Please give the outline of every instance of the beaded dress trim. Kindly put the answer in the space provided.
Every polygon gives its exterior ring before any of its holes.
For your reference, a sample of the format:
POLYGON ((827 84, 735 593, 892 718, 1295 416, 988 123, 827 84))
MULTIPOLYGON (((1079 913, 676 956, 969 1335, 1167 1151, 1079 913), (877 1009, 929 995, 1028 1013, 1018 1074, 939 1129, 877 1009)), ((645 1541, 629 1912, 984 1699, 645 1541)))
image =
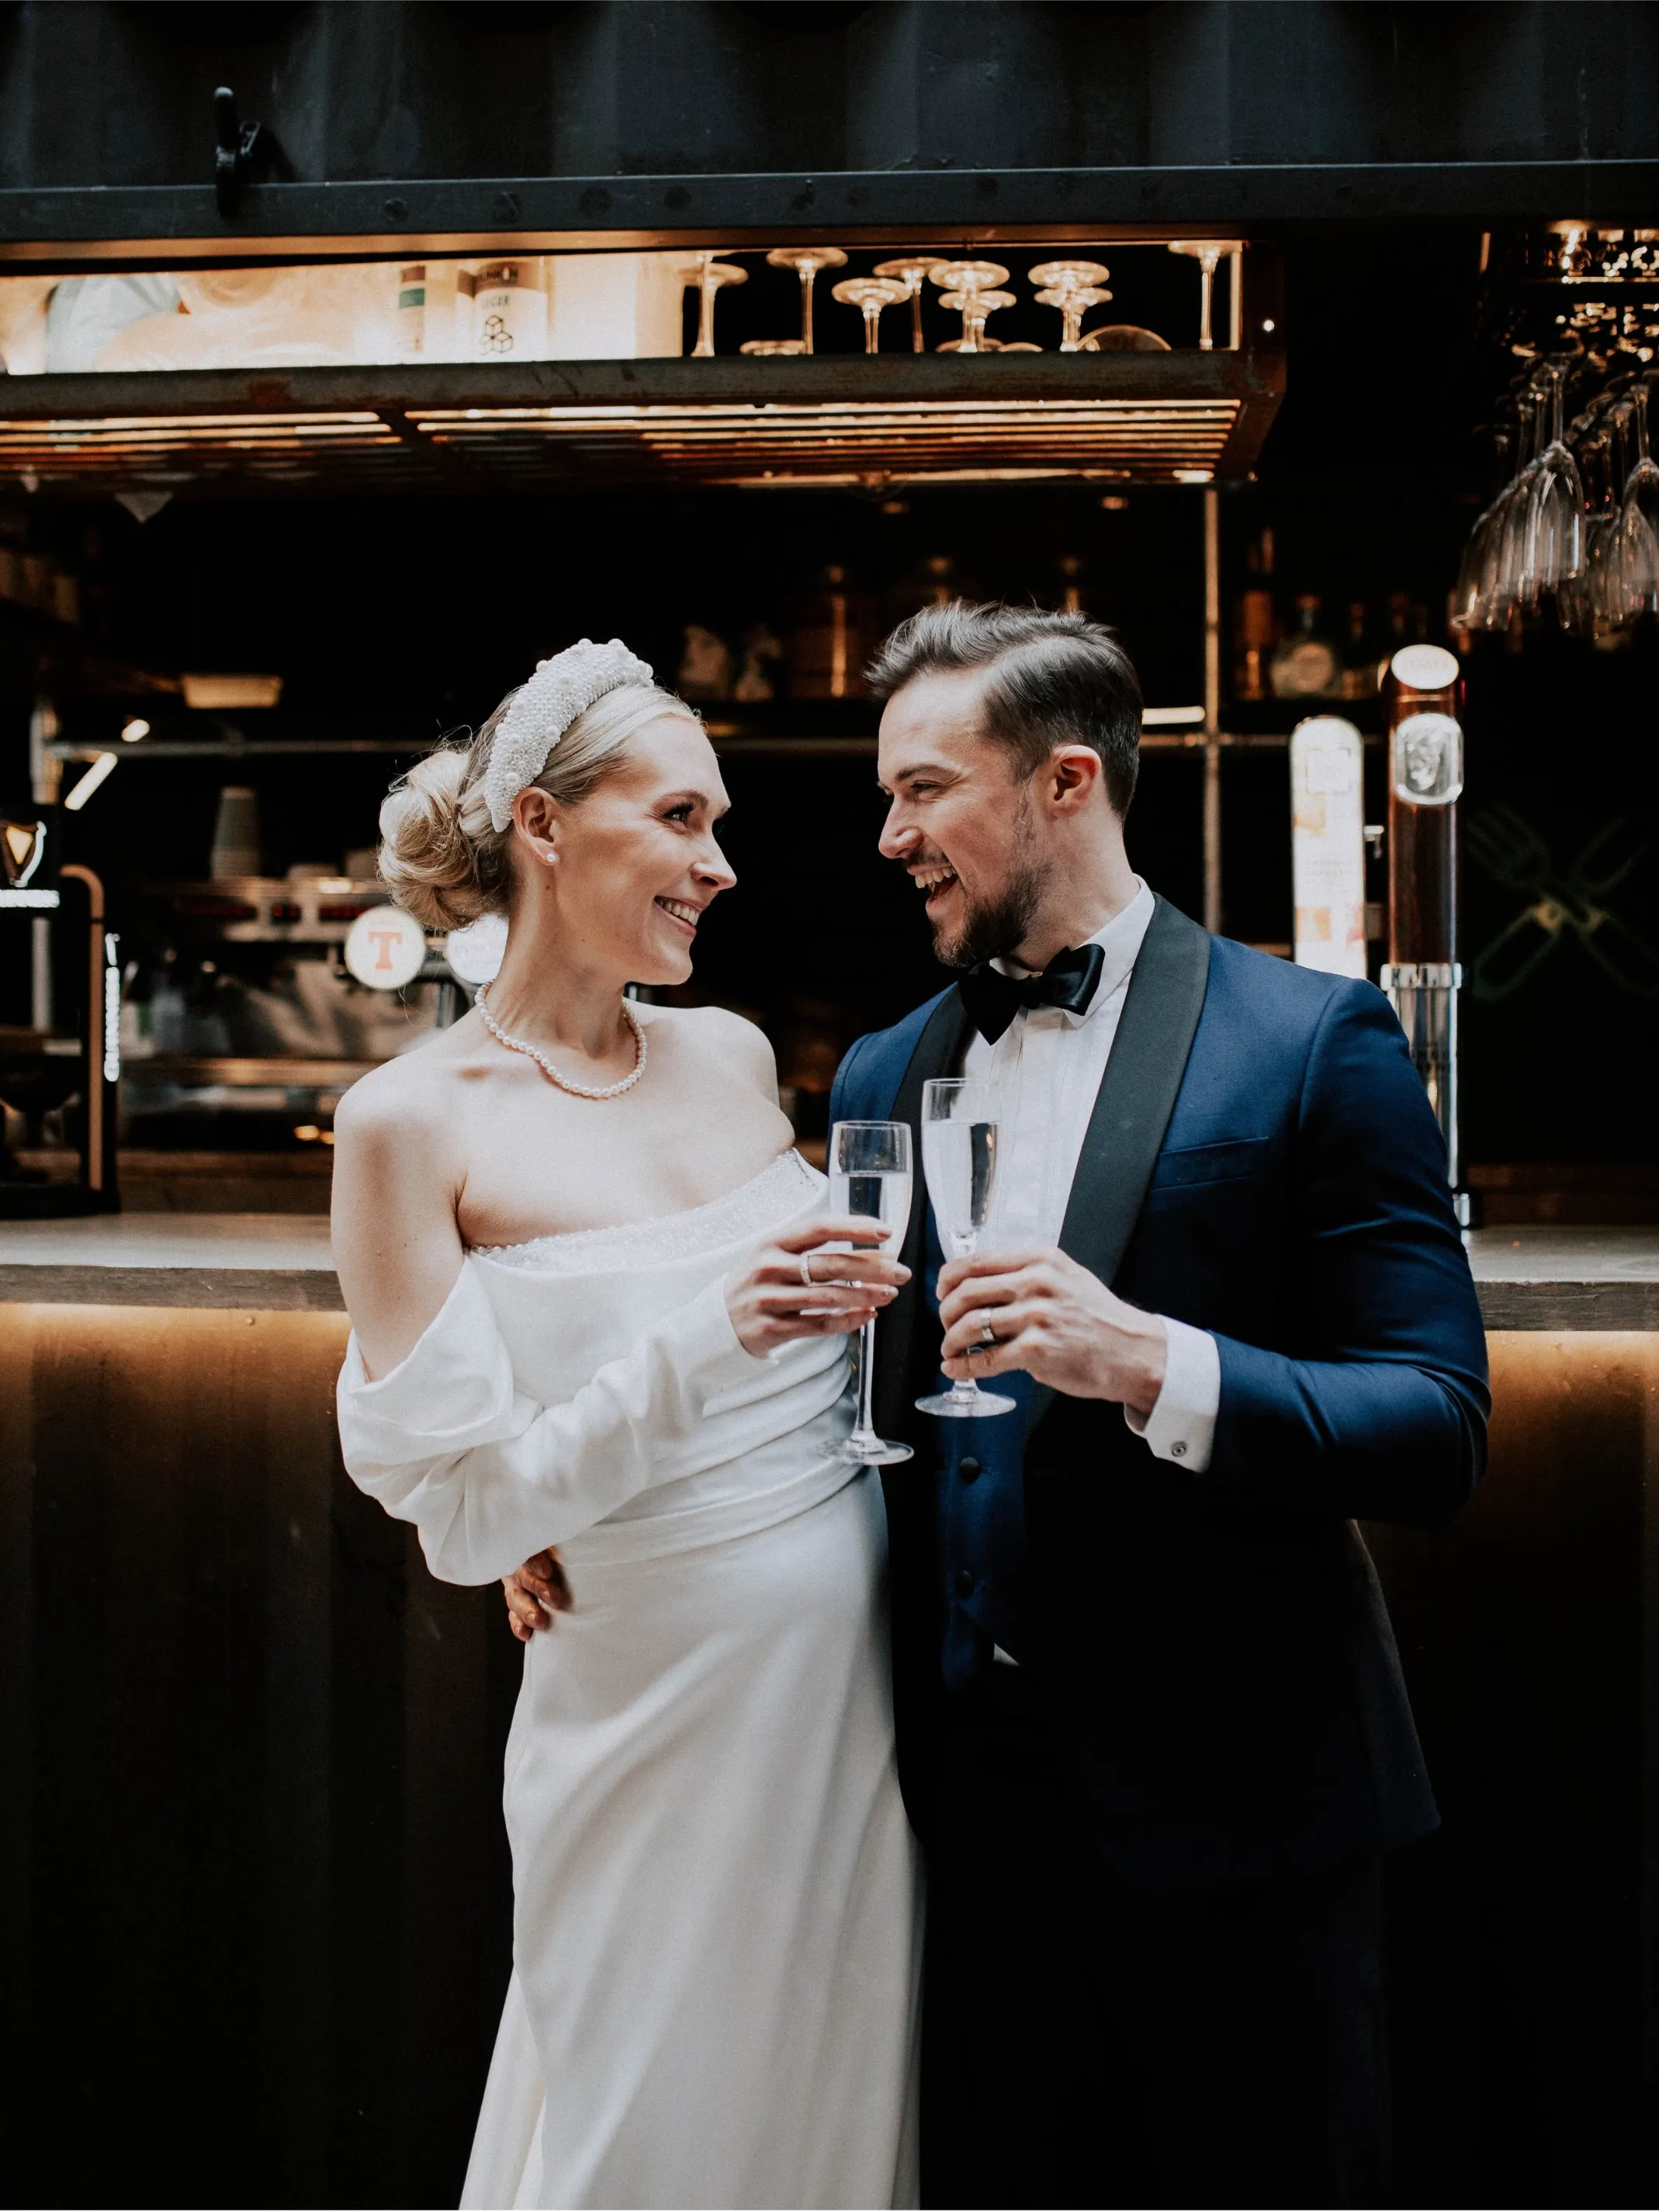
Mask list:
POLYGON ((754 1237, 808 1202, 823 1184, 823 1177, 792 1148, 741 1187, 702 1206, 669 1215, 611 1227, 550 1235, 516 1244, 471 1247, 474 1254, 502 1266, 544 1273, 577 1274, 605 1273, 629 1267, 664 1265, 689 1260, 754 1237))

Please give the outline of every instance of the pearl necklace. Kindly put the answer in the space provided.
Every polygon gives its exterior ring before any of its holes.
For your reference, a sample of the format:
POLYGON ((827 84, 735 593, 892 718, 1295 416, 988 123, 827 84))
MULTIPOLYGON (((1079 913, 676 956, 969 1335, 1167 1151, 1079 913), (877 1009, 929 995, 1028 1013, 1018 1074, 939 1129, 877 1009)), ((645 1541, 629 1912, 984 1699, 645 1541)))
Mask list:
POLYGON ((624 1093, 639 1082, 647 1066, 647 1046, 644 1029, 627 1000, 621 1001, 621 1011, 633 1031, 637 1050, 636 1064, 628 1076, 617 1083, 600 1087, 580 1085, 559 1072, 536 1046, 506 1033, 493 1018, 485 1004, 486 986, 479 988, 474 1001, 488 1030, 503 1047, 530 1057, 555 1085, 574 1096, 593 1100, 609 1099, 624 1093))

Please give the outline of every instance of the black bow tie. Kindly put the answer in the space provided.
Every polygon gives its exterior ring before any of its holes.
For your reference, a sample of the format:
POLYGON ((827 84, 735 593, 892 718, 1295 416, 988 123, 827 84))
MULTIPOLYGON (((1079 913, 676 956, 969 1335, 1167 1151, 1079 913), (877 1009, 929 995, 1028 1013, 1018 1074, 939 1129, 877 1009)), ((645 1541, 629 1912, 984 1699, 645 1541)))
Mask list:
POLYGON ((972 1024, 988 1042, 994 1045, 1022 1009, 1050 1006, 1080 1015, 1087 1011, 1097 991, 1103 963, 1103 951, 1097 943, 1091 942, 1058 953, 1041 974, 1022 978, 1009 976, 987 961, 980 963, 960 979, 958 988, 972 1024))

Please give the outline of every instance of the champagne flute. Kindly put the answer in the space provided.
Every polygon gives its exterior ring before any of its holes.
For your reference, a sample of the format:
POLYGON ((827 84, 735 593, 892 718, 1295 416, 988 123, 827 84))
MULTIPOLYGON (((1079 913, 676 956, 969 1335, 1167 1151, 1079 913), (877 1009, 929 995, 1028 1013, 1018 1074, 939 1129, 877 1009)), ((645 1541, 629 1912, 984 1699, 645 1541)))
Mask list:
MULTIPOLYGON (((981 1078, 932 1079, 923 1085, 922 1149, 927 1187, 942 1241, 951 1259, 972 1255, 989 1212, 995 1180, 1000 1118, 994 1089, 981 1078)), ((984 1389, 970 1379, 954 1383, 949 1390, 917 1400, 917 1410, 952 1419, 984 1418, 1015 1410, 1015 1399, 984 1389)))
MULTIPOLYGON (((909 1218, 912 1194, 912 1163, 909 1125, 894 1121, 840 1121, 831 1128, 827 1159, 832 1211, 875 1219, 889 1232, 878 1249, 884 1256, 895 1255, 902 1242, 909 1218)), ((873 1427, 873 1371, 874 1318, 864 1323, 860 1339, 859 1407, 855 1427, 841 1449, 842 1458, 858 1465, 884 1466, 909 1460, 914 1455, 910 1446, 882 1439, 873 1427)))

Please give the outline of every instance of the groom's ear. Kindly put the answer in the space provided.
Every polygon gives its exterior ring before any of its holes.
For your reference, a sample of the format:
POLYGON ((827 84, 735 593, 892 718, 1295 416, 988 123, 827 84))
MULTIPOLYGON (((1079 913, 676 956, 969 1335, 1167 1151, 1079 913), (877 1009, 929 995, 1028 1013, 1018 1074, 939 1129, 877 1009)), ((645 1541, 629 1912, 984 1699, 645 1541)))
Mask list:
POLYGON ((1037 776, 1040 793, 1058 813, 1074 814, 1091 803, 1103 786, 1104 764, 1098 752, 1085 744, 1075 744, 1058 746, 1037 776))

